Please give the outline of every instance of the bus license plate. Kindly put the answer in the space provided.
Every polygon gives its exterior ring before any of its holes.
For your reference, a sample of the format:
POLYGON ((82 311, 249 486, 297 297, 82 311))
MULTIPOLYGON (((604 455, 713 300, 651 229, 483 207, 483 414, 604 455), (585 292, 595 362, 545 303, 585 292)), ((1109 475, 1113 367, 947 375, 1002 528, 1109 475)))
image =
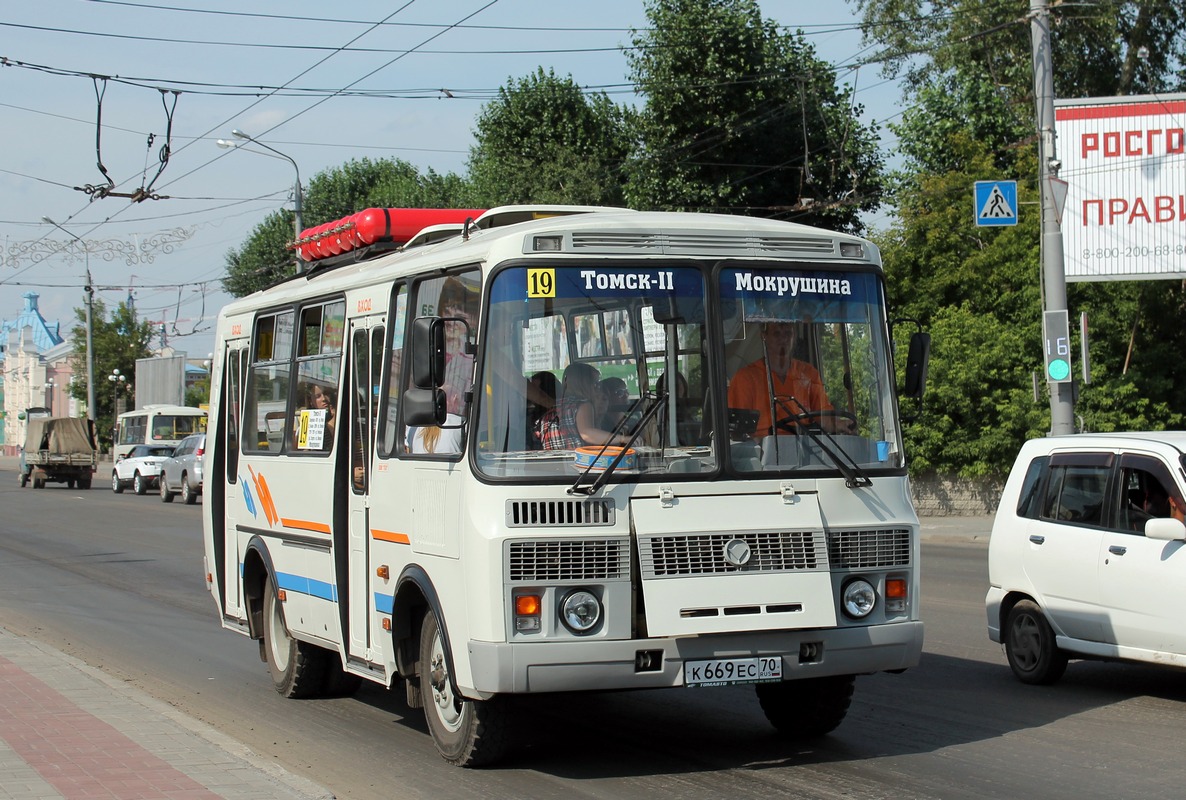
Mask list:
POLYGON ((782 660, 780 656, 736 659, 688 661, 684 663, 684 675, 685 685, 690 687, 703 686, 719 686, 781 681, 782 677, 782 660))

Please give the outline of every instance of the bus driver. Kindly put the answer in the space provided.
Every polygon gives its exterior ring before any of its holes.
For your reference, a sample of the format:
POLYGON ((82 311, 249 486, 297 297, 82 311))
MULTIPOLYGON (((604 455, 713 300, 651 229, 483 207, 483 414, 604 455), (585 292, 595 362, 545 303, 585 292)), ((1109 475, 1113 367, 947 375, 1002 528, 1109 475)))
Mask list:
POLYGON ((833 412, 833 407, 827 396, 820 374, 812 365, 793 357, 797 336, 796 324, 791 322, 764 322, 761 331, 764 357, 737 370, 728 386, 728 407, 756 410, 759 416, 753 437, 759 439, 768 435, 794 434, 799 424, 817 424, 832 433, 851 433, 853 425, 851 420, 829 414, 800 416, 806 411, 833 412), (779 425, 789 419, 789 424, 779 425))

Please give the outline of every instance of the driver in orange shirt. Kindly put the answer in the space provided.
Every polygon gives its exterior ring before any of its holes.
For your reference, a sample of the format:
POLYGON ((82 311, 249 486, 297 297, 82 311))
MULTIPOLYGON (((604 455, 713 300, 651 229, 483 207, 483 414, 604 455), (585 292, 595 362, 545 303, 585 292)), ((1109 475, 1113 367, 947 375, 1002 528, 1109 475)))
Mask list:
POLYGON ((831 433, 850 433, 856 428, 853 420, 846 415, 835 411, 827 396, 820 374, 813 366, 792 356, 796 344, 797 330, 795 323, 779 322, 762 323, 762 337, 764 357, 738 370, 731 379, 728 388, 728 407, 757 410, 759 416, 754 436, 759 439, 767 435, 796 433, 799 425, 816 425, 831 433), (824 412, 817 414, 804 414, 808 412, 824 412), (773 405, 774 419, 770 416, 773 405))

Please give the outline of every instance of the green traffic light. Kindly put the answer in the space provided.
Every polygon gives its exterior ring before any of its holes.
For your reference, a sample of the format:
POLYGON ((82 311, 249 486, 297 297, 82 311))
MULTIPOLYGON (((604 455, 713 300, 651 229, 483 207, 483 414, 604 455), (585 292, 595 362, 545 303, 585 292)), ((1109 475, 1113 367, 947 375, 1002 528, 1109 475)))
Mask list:
POLYGON ((1054 359, 1049 362, 1048 367, 1048 374, 1050 379, 1056 381, 1063 381, 1069 376, 1070 370, 1070 365, 1066 360, 1058 359, 1054 359))

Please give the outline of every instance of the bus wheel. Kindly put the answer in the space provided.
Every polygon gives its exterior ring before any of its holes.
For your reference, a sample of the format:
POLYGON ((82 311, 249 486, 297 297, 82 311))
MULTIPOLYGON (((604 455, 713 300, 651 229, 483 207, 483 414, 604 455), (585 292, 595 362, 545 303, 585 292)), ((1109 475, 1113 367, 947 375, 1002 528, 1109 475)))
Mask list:
POLYGON ((829 733, 841 724, 850 706, 855 684, 855 676, 843 675, 769 683, 756 684, 755 688, 762 709, 768 720, 782 735, 798 739, 816 738, 829 733))
POLYGON ((265 585, 263 625, 264 651, 275 689, 283 696, 290 698, 301 698, 318 696, 321 690, 326 662, 327 651, 310 644, 292 638, 287 631, 282 608, 273 579, 269 576, 265 585))
POLYGON ((483 701, 467 699, 456 694, 436 615, 430 611, 423 620, 420 643, 419 681, 427 724, 437 750, 446 761, 457 766, 476 767, 492 763, 503 755, 509 742, 505 698, 497 697, 483 701))

